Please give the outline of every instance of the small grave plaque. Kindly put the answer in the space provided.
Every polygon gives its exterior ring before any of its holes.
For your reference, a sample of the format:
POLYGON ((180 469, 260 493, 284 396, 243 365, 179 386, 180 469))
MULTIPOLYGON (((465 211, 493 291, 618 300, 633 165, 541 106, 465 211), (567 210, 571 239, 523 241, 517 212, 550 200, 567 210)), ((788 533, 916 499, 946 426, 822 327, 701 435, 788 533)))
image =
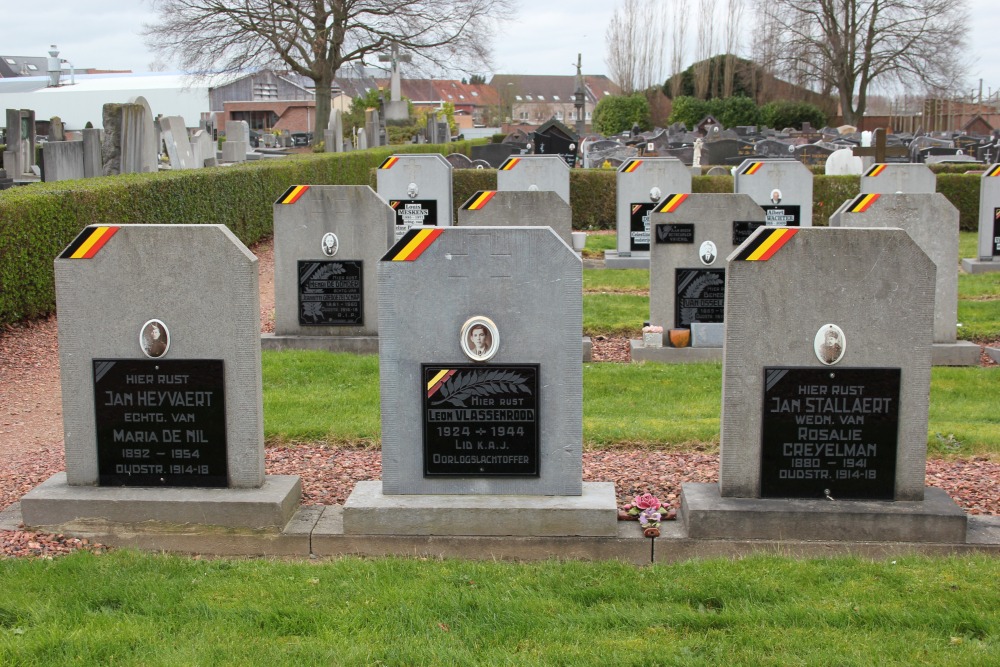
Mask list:
POLYGON ((422 364, 424 452, 424 476, 539 476, 538 364, 514 365, 436 365, 422 364))
POLYGON ((438 226, 437 201, 429 199, 397 200, 389 200, 389 204, 395 212, 395 240, 398 241, 411 227, 420 225, 431 226, 438 226))
POLYGON ((732 245, 736 246, 741 245, 750 235, 757 228, 766 224, 758 221, 733 221, 732 245))
POLYGON ((655 208, 656 202, 639 202, 630 204, 630 251, 649 251, 650 243, 650 225, 649 214, 655 208))
POLYGON ((801 207, 798 205, 762 205, 761 207, 765 212, 767 226, 800 226, 801 214, 801 207))
POLYGON ((690 328, 691 323, 724 323, 725 269, 691 269, 677 268, 676 273, 676 307, 675 318, 676 328, 690 328))
POLYGON ((895 493, 896 459, 901 371, 897 368, 799 368, 765 367, 761 443, 761 498, 816 498, 893 500, 895 493))
POLYGON ((363 324, 363 262, 359 260, 343 261, 308 261, 298 260, 299 288, 299 323, 303 326, 346 326, 363 324))
POLYGON ((670 224, 656 224, 656 243, 667 244, 694 244, 694 225, 690 223, 686 223, 670 224))
POLYGON ((1000 207, 994 209, 994 217, 992 241, 992 255, 995 257, 1000 256, 1000 207))
POLYGON ((226 487, 228 483, 227 466, 227 449, 223 360, 172 360, 94 359, 93 367, 99 482, 103 486, 123 486, 226 487))

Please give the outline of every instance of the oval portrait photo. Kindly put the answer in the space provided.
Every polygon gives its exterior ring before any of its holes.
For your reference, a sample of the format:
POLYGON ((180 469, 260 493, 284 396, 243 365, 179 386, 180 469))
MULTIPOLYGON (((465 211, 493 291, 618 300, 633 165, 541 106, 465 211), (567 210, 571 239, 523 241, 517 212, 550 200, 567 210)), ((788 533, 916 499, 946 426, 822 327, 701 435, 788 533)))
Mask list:
POLYGON ((827 365, 832 365, 837 363, 842 359, 846 349, 846 339, 844 333, 839 326, 832 324, 826 324, 821 327, 817 333, 814 340, 814 350, 817 357, 821 362, 827 365))
POLYGON ((474 361, 487 361, 495 355, 499 347, 499 334, 495 323, 489 318, 482 316, 475 316, 466 321, 462 326, 460 341, 463 352, 474 361))
POLYGON ((166 354, 170 344, 168 329, 164 323, 157 319, 151 319, 144 324, 141 329, 139 339, 141 349, 146 356, 152 358, 159 358, 166 354))

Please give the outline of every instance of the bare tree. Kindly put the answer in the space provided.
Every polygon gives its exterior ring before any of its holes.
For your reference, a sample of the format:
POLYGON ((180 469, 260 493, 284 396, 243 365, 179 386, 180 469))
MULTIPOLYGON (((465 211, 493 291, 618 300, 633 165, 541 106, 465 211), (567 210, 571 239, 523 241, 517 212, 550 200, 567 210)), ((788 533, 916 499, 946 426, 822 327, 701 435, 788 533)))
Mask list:
POLYGON ((759 10, 772 35, 776 35, 782 41, 774 53, 776 73, 796 82, 811 84, 812 89, 838 91, 844 122, 854 124, 864 114, 870 87, 877 81, 886 86, 895 82, 908 87, 920 86, 937 90, 948 89, 961 82, 968 67, 962 56, 962 41, 967 32, 969 18, 965 0, 759 0, 759 10))
POLYGON ((739 40, 743 24, 742 19, 745 5, 743 0, 727 0, 726 9, 727 20, 725 24, 725 47, 722 98, 732 97, 734 85, 736 54, 740 47, 739 40))
POLYGON ((423 66, 451 70, 477 71, 489 62, 489 35, 496 33, 495 22, 513 10, 510 0, 238 0, 151 0, 159 22, 143 26, 145 39, 156 53, 174 60, 188 72, 234 73, 262 67, 283 67, 313 80, 315 86, 317 134, 326 128, 330 112, 331 88, 336 71, 345 63, 370 60, 395 42, 423 66))
POLYGON ((606 60, 611 78, 617 82, 623 93, 627 95, 661 85, 663 80, 665 19, 664 4, 661 0, 624 0, 621 6, 616 8, 605 32, 607 52, 606 60))
POLYGON ((688 14, 687 0, 674 0, 671 3, 670 14, 668 22, 671 27, 670 62, 670 75, 671 99, 680 96, 683 82, 681 75, 684 61, 686 36, 690 26, 686 21, 688 14))
POLYGON ((711 58, 715 49, 714 16, 714 10, 715 4, 713 0, 698 0, 698 13, 699 17, 697 35, 694 72, 694 89, 695 97, 702 99, 708 99, 710 93, 709 88, 712 77, 711 69, 712 65, 711 58))

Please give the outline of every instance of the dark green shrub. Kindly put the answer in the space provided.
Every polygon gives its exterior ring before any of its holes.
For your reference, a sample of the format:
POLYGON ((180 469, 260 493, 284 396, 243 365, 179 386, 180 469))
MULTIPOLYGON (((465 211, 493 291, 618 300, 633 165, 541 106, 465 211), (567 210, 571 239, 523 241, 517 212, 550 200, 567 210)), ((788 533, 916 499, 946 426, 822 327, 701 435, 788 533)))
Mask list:
POLYGON ((808 103, 784 101, 777 101, 766 104, 760 108, 760 123, 769 127, 777 129, 792 128, 801 129, 804 122, 808 122, 815 128, 825 127, 827 120, 826 114, 820 108, 808 103))
POLYGON ((672 110, 668 120, 671 124, 680 122, 684 124, 687 128, 692 129, 706 116, 709 114, 709 102, 690 96, 680 96, 673 100, 672 110))
POLYGON ((636 122, 643 131, 651 129, 649 102, 643 94, 637 93, 630 96, 607 96, 598 101, 593 114, 593 127, 595 131, 606 136, 618 134, 630 130, 636 122))

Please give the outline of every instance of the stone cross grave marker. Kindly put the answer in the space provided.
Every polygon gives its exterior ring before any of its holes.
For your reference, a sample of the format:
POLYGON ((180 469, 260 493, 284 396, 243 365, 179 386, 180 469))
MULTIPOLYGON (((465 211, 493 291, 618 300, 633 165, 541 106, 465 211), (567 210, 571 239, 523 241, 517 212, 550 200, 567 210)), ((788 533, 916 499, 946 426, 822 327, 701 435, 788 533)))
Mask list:
POLYGON ((395 231, 388 241, 390 245, 396 242, 412 227, 416 225, 447 227, 453 225, 453 203, 452 167, 441 154, 402 154, 390 156, 376 170, 377 192, 395 212, 395 231))
POLYGON ((860 190, 862 194, 876 193, 881 194, 908 193, 934 193, 936 189, 936 175, 925 164, 917 163, 878 163, 867 169, 861 178, 860 190))
POLYGON ((554 191, 566 202, 570 204, 569 167, 560 156, 518 156, 508 158, 497 171, 497 189, 501 191, 520 191, 531 190, 554 191))
POLYGON ((360 482, 344 507, 344 533, 528 535, 614 535, 616 511, 612 484, 582 482, 582 367, 579 356, 582 315, 582 272, 580 259, 548 228, 453 227, 412 229, 379 262, 380 379, 382 414, 382 482, 360 482))
POLYGON ((856 147, 852 149, 853 155, 863 158, 873 158, 875 164, 881 164, 886 163, 888 157, 909 158, 909 152, 907 148, 902 146, 888 146, 886 133, 884 128, 877 128, 872 134, 872 146, 856 147))
POLYGON ((693 538, 965 542, 965 515, 942 490, 925 487, 925 473, 935 273, 933 263, 905 231, 897 229, 765 228, 757 230, 730 258, 726 291, 725 347, 719 484, 683 484, 681 517, 693 538))
MULTIPOLYGON (((726 272, 726 257, 757 227, 764 224, 765 212, 746 194, 701 194, 667 193, 651 215, 653 242, 650 258, 650 324, 664 327, 665 337, 671 329, 691 329, 690 345, 695 348, 721 348, 726 272)), ((635 341, 632 352, 642 354, 635 341)))
POLYGON ((555 193, 550 191, 511 191, 505 192, 490 190, 477 192, 461 206, 458 212, 457 224, 461 226, 493 226, 502 227, 511 226, 550 227, 568 245, 572 248, 572 211, 569 205, 555 193))
POLYGON ((981 180, 978 225, 978 254, 976 258, 962 259, 962 268, 969 273, 975 273, 1000 271, 1000 164, 993 164, 981 175, 981 180))
POLYGON ((690 193, 692 179, 691 170, 676 158, 637 158, 624 161, 616 172, 616 219, 617 241, 616 251, 604 253, 607 268, 648 268, 651 239, 650 213, 660 202, 663 196, 670 193, 690 193))
POLYGON ((812 226, 813 175, 810 169, 797 160, 746 160, 737 168, 734 180, 734 192, 748 194, 765 212, 766 226, 812 226))
POLYGON ((152 225, 88 226, 54 261, 59 324, 59 347, 67 471, 56 475, 24 497, 21 507, 26 524, 58 525, 83 519, 131 524, 152 521, 173 524, 207 524, 236 527, 278 528, 286 524, 297 504, 301 488, 297 477, 265 477, 264 456, 257 258, 223 225, 152 225))
POLYGON ((935 365, 967 365, 979 363, 979 347, 957 339, 959 212, 941 193, 926 194, 875 194, 861 195, 843 204, 830 218, 830 227, 893 227, 905 230, 934 263, 936 268, 935 297, 935 313, 933 335, 934 348, 932 360, 935 365))
POLYGON ((392 241, 393 212, 369 186, 302 186, 290 187, 274 204, 275 306, 275 332, 273 336, 265 334, 261 340, 265 349, 302 348, 336 349, 377 353, 377 288, 376 265, 392 241))

